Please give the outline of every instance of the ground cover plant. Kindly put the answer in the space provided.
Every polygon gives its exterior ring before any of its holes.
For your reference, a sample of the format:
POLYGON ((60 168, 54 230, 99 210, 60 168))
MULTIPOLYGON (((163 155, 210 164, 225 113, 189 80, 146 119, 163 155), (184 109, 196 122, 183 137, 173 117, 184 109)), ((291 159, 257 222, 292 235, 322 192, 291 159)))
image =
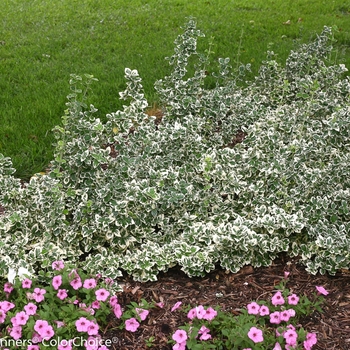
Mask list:
POLYGON ((176 40, 175 50, 169 61, 173 69, 172 73, 155 84, 163 109, 161 118, 146 114, 148 104, 144 94, 140 76, 136 70, 124 69, 128 87, 119 95, 129 103, 122 110, 108 114, 106 123, 95 117, 96 107, 86 104, 94 77, 71 75, 71 90, 62 124, 55 128, 56 142, 55 155, 48 174, 38 174, 25 184, 13 176, 12 160, 0 155, 1 252, 0 273, 5 277, 9 268, 26 267, 32 272, 50 265, 53 260, 68 260, 89 272, 116 279, 124 270, 139 281, 155 280, 158 273, 178 264, 188 276, 203 276, 218 265, 234 273, 245 265, 268 266, 281 252, 300 257, 310 273, 333 273, 349 266, 349 97, 350 85, 345 66, 332 62, 332 30, 326 26, 316 40, 291 52, 284 67, 275 61, 273 52, 269 52, 255 79, 245 87, 236 83, 251 66, 243 65, 231 70, 229 58, 220 58, 212 78, 216 80, 216 85, 209 89, 203 85, 210 56, 197 52, 197 38, 203 35, 192 18, 176 40), (196 59, 193 75, 187 72, 188 64, 196 59))
MULTIPOLYGON (((146 97, 150 105, 157 101, 157 96, 153 88, 153 82, 169 74, 169 67, 162 58, 171 55, 173 42, 187 16, 193 15, 197 17, 201 28, 209 37, 213 36, 212 55, 214 63, 220 57, 230 57, 234 67, 239 62, 251 63, 251 78, 256 74, 267 49, 272 50, 278 55, 277 62, 284 62, 290 50, 295 48, 298 43, 305 43, 322 31, 323 25, 337 25, 339 30, 336 34, 337 59, 350 66, 350 53, 348 49, 350 26, 349 18, 350 6, 348 0, 326 1, 319 0, 311 1, 297 0, 292 2, 282 1, 248 0, 226 1, 147 0, 127 1, 102 0, 97 2, 89 0, 64 0, 54 3, 47 0, 3 0, 1 4, 0 21, 2 30, 0 36, 0 124, 0 152, 10 157, 16 169, 16 176, 27 180, 35 173, 44 171, 53 156, 52 144, 54 139, 51 129, 59 123, 70 73, 91 73, 102 82, 95 85, 91 100, 99 109, 97 116, 105 121, 105 114, 123 107, 118 98, 118 92, 123 90, 125 85, 123 74, 125 67, 137 68, 143 80, 146 97)), ((203 52, 207 45, 207 39, 198 42, 203 52)), ((206 78, 208 86, 214 82, 206 78)), ((211 73, 213 66, 206 69, 211 73)))

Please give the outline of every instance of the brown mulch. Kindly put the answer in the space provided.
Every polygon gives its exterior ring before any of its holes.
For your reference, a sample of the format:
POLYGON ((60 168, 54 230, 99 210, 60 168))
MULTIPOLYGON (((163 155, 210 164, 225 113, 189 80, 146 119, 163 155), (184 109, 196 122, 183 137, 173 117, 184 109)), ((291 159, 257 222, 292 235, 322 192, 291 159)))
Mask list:
POLYGON ((209 273, 205 278, 189 278, 178 268, 172 268, 166 273, 160 273, 156 282, 139 283, 126 276, 117 281, 123 286, 124 292, 118 294, 118 301, 123 307, 132 301, 139 302, 142 298, 148 301, 162 301, 166 304, 163 309, 158 307, 151 309, 148 316, 135 333, 118 329, 121 322, 112 316, 102 338, 109 339, 114 343, 108 348, 112 349, 125 350, 130 349, 135 350, 150 349, 145 343, 152 335, 154 339, 151 349, 167 350, 173 347, 168 341, 179 326, 186 322, 186 314, 179 309, 173 312, 169 311, 176 302, 181 301, 185 305, 195 306, 201 304, 205 306, 213 306, 220 305, 221 309, 237 314, 239 310, 252 301, 266 299, 275 292, 274 286, 280 283, 285 271, 290 272, 287 288, 297 294, 311 297, 315 292, 315 285, 324 286, 329 292, 322 307, 323 313, 315 312, 300 322, 308 332, 316 332, 318 341, 312 350, 350 350, 350 275, 349 270, 339 271, 335 276, 325 275, 309 275, 297 260, 282 256, 269 267, 254 268, 248 265, 237 273, 226 273, 221 268, 209 273))

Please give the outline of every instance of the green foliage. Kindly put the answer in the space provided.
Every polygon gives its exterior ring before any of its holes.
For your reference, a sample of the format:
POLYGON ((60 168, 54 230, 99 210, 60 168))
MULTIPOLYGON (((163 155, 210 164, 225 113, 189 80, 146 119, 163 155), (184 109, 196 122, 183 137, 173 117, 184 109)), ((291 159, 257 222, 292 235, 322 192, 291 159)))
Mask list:
POLYGON ((3 259, 0 272, 4 276, 8 266, 36 268, 38 264, 46 268, 51 260, 65 259, 75 262, 91 273, 100 273, 115 278, 124 270, 139 280, 155 280, 157 273, 177 264, 190 276, 201 276, 210 271, 219 263, 224 268, 236 273, 243 265, 267 266, 282 252, 300 256, 310 272, 335 273, 337 269, 348 268, 350 260, 349 213, 350 163, 349 146, 349 103, 350 79, 344 76, 345 66, 331 61, 333 33, 327 26, 316 40, 291 52, 284 67, 275 61, 273 52, 269 52, 255 79, 244 86, 238 83, 250 69, 249 65, 230 66, 230 60, 221 58, 212 77, 216 82, 212 89, 204 85, 209 56, 197 52, 197 38, 203 35, 196 27, 195 20, 191 19, 177 40, 174 54, 169 60, 173 72, 155 84, 163 109, 161 121, 146 114, 147 102, 137 70, 125 69, 127 88, 119 97, 129 102, 122 109, 107 115, 105 122, 96 117, 96 107, 87 107, 86 97, 94 78, 90 76, 71 76, 71 89, 62 125, 55 128, 56 146, 49 174, 34 176, 24 187, 13 178, 11 161, 0 156, 0 203, 6 210, 0 217, 1 253, 3 259))
MULTIPOLYGON (((164 64, 163 57, 171 55, 174 37, 187 17, 191 15, 199 19, 201 30, 215 37, 211 57, 230 57, 236 66, 239 60, 252 64, 251 78, 256 74, 267 48, 274 50, 280 62, 284 61, 290 51, 298 42, 305 43, 322 31, 323 25, 338 26, 339 30, 336 34, 337 59, 350 66, 349 42, 350 38, 349 1, 301 0, 286 1, 280 0, 217 0, 213 1, 193 0, 117 0, 60 0, 55 2, 47 0, 1 0, 0 21, 1 25, 0 44, 0 152, 11 158, 16 169, 16 176, 27 181, 33 174, 44 170, 53 157, 54 134, 50 130, 60 122, 68 78, 71 72, 91 73, 104 83, 94 85, 94 94, 90 96, 90 102, 100 107, 96 115, 103 121, 106 113, 122 108, 122 102, 115 97, 124 89, 124 67, 137 68, 143 79, 146 97, 152 106, 157 99, 153 86, 153 82, 169 74, 168 66, 164 64)), ((204 50, 207 44, 205 40, 198 40, 199 49, 204 50)), ((208 73, 216 69, 214 64, 207 67, 208 73)), ((207 85, 216 84, 212 79, 206 79, 207 85)))

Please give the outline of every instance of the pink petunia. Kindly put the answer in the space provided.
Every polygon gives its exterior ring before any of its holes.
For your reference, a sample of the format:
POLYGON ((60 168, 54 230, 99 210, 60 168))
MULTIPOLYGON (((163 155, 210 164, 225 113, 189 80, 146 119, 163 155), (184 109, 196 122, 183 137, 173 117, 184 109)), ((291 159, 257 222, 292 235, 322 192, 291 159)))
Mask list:
POLYGON ((316 288, 319 294, 325 295, 325 296, 329 294, 329 292, 322 286, 316 286, 316 288))
POLYGON ((106 289, 102 288, 100 289, 99 289, 95 291, 96 299, 99 301, 106 301, 106 300, 110 294, 106 289))
POLYGON ((139 323, 135 318, 131 318, 125 321, 125 329, 132 332, 135 332, 138 328, 140 324, 139 323))
POLYGON ((277 342, 276 342, 274 347, 273 350, 282 350, 282 349, 281 345, 277 342))
POLYGON ((286 302, 285 301, 280 291, 278 291, 278 293, 277 291, 273 297, 272 297, 271 301, 274 306, 281 305, 282 305, 286 302))
POLYGON ((60 350, 72 350, 72 342, 74 341, 70 340, 62 339, 59 344, 57 349, 60 350))
POLYGON ((209 329, 203 325, 200 329, 199 328, 198 334, 201 334, 200 338, 198 339, 202 340, 206 340, 211 339, 211 335, 209 334, 210 330, 211 329, 209 329))
POLYGON ((280 320, 283 321, 288 322, 291 316, 289 312, 287 311, 289 310, 283 310, 285 311, 281 311, 280 314, 280 320))
POLYGON ((52 269, 56 270, 60 270, 64 268, 64 262, 60 260, 58 261, 54 261, 52 264, 52 269))
POLYGON ((37 308, 37 306, 36 305, 32 303, 28 303, 28 304, 24 306, 24 309, 26 313, 28 316, 33 315, 35 315, 37 308))
POLYGON ((52 281, 53 288, 56 290, 58 290, 59 286, 60 287, 62 283, 62 276, 60 275, 58 275, 54 277, 52 281))
POLYGON ((0 304, 0 310, 4 311, 5 313, 11 309, 15 307, 15 304, 12 303, 8 301, 1 301, 0 304))
POLYGON ((57 297, 62 300, 63 300, 68 297, 68 293, 66 292, 69 292, 65 289, 59 289, 57 293, 57 297))
POLYGON ((93 279, 87 279, 84 281, 83 288, 90 289, 91 289, 95 288, 97 284, 96 285, 96 280, 92 278, 93 279))
POLYGON ((164 304, 165 306, 164 302, 159 302, 154 305, 158 306, 160 308, 164 308, 164 304))
POLYGON ((276 311, 270 314, 270 323, 275 324, 279 324, 281 323, 280 314, 278 311, 276 311))
POLYGON ((186 341, 181 343, 176 343, 173 347, 172 349, 175 350, 185 350, 186 348, 186 341))
POLYGON ((291 294, 293 295, 288 296, 288 304, 293 305, 297 305, 299 300, 299 297, 295 294, 291 294))
POLYGON ((45 289, 35 288, 33 293, 33 297, 36 302, 40 302, 44 300, 44 295, 46 292, 46 290, 45 289))
POLYGON ((122 314, 122 310, 120 304, 116 304, 113 308, 113 311, 115 315, 118 319, 120 318, 122 314))
POLYGON ((10 333, 11 337, 16 340, 20 339, 22 336, 22 327, 20 326, 15 326, 11 329, 10 333))
POLYGON ((261 305, 259 311, 259 315, 261 316, 265 316, 270 314, 270 311, 268 307, 264 305, 261 305))
POLYGON ((29 318, 29 317, 24 311, 20 311, 22 312, 18 312, 15 316, 16 320, 16 325, 17 325, 21 326, 26 324, 29 318))
POLYGON ((55 333, 52 326, 48 325, 50 326, 45 327, 41 334, 41 335, 43 338, 43 339, 47 340, 51 339, 54 335, 55 333))
POLYGON ((257 315, 259 313, 260 307, 256 302, 253 302, 247 305, 248 313, 249 314, 257 315))
POLYGON ((91 303, 91 307, 94 309, 100 309, 101 306, 99 301, 95 300, 95 301, 91 303))
POLYGON ((259 329, 255 327, 251 327, 248 333, 248 336, 254 343, 263 342, 263 334, 262 330, 259 329))
POLYGON ((94 322, 90 322, 89 327, 88 325, 87 331, 88 335, 97 335, 99 330, 99 326, 95 323, 94 322))
POLYGON ((82 283, 81 279, 78 275, 72 279, 70 283, 70 285, 71 285, 73 289, 78 290, 81 286, 82 288, 82 283))
POLYGON ((139 308, 135 308, 135 310, 138 315, 143 322, 147 317, 149 313, 149 311, 144 309, 139 308))
POLYGON ((38 320, 35 322, 34 329, 41 337, 42 335, 42 334, 45 329, 45 328, 49 326, 48 322, 45 320, 38 320))
POLYGON ((186 341, 188 338, 186 331, 178 329, 178 331, 177 329, 173 335, 172 334, 172 339, 178 343, 181 343, 186 342, 186 341))
POLYGON ((4 323, 6 318, 6 313, 2 310, 0 310, 0 324, 4 323))
POLYGON ((87 332, 88 328, 90 324, 90 321, 84 317, 80 317, 75 323, 76 327, 79 332, 87 332))
POLYGON ((214 319, 217 315, 217 311, 210 307, 208 307, 205 311, 204 316, 203 314, 203 319, 207 320, 211 320, 214 319))
POLYGON ((178 301, 178 303, 177 301, 171 309, 171 312, 175 311, 177 309, 181 306, 182 302, 180 301, 178 301))
POLYGON ((11 293, 13 290, 14 289, 12 284, 8 282, 7 281, 4 285, 4 292, 7 293, 11 293))
POLYGON ((112 296, 111 298, 110 296, 109 303, 113 308, 118 302, 118 298, 116 296, 112 296))
POLYGON ((30 279, 27 278, 23 280, 22 283, 22 288, 27 289, 31 288, 32 282, 30 279))
POLYGON ((298 335, 297 334, 294 330, 290 329, 288 329, 283 335, 284 339, 285 338, 287 345, 293 346, 297 344, 297 339, 298 335))
POLYGON ((296 314, 295 310, 293 309, 288 309, 287 311, 289 312, 290 316, 290 317, 294 317, 296 314))
POLYGON ((40 350, 40 349, 38 345, 28 345, 27 350, 40 350))

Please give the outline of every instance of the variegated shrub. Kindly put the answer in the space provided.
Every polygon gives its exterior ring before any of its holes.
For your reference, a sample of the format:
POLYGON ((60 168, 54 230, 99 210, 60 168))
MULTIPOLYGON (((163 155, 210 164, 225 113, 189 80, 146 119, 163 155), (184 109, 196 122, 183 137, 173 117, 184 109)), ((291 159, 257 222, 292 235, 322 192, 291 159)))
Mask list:
POLYGON ((34 175, 28 184, 22 185, 14 176, 11 161, 0 155, 0 254, 0 274, 5 276, 9 267, 25 266, 34 270, 39 266, 48 266, 52 260, 63 259, 75 262, 89 271, 116 278, 123 269, 139 280, 153 280, 157 273, 177 264, 190 276, 201 276, 219 264, 230 271, 237 271, 246 264, 257 266, 268 265, 282 252, 301 257, 310 272, 335 273, 337 269, 350 267, 350 79, 344 75, 346 68, 331 61, 333 33, 328 27, 311 43, 290 54, 284 66, 278 63, 270 51, 255 80, 244 84, 240 83, 249 65, 232 70, 229 59, 219 59, 217 71, 213 75, 217 83, 212 89, 205 86, 210 57, 197 53, 197 37, 203 36, 192 19, 176 41, 174 55, 168 60, 173 68, 172 73, 155 84, 163 110, 162 117, 149 116, 146 112, 148 106, 137 70, 125 69, 127 89, 119 95, 129 103, 122 110, 108 114, 106 123, 95 117, 96 108, 86 106, 86 92, 94 80, 92 76, 71 76, 71 92, 61 126, 55 127, 56 137, 55 156, 47 175, 34 175), (197 60, 193 76, 188 73, 188 63, 197 60))

